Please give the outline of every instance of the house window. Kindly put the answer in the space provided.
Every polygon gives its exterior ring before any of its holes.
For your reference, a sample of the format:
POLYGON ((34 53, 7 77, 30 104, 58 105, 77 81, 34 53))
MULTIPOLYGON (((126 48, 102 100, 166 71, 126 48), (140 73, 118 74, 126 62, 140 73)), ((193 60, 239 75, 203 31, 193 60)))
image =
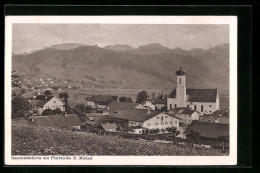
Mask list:
POLYGON ((161 122, 161 125, 164 125, 164 122, 161 122))
POLYGON ((186 106, 189 108, 189 105, 186 106))
POLYGON ((165 122, 165 125, 168 125, 168 122, 165 122))
POLYGON ((172 122, 169 122, 169 124, 172 124, 172 122))
POLYGON ((155 126, 159 125, 157 124, 159 123, 155 123, 155 126))
POLYGON ((194 105, 194 110, 196 110, 196 105, 194 105))
POLYGON ((150 126, 150 123, 148 123, 147 126, 150 126))
POLYGON ((212 112, 210 111, 209 111, 210 113, 212 112))
POLYGON ((181 78, 179 78, 179 84, 181 84, 181 78))
POLYGON ((56 101, 55 101, 52 103, 56 103, 56 101))
POLYGON ((159 117, 156 118, 159 119, 159 117))
POLYGON ((211 105, 208 106, 211 107, 211 105))
POLYGON ((170 104, 170 109, 172 109, 172 104, 170 104))
POLYGON ((173 122, 176 124, 177 124, 177 121, 173 122))
POLYGON ((163 121, 163 115, 161 118, 161 121, 163 121))
POLYGON ((177 108, 177 104, 175 104, 175 108, 177 108))
POLYGON ((203 105, 201 105, 201 112, 203 112, 203 105))
POLYGON ((168 118, 166 115, 165 118, 168 118))

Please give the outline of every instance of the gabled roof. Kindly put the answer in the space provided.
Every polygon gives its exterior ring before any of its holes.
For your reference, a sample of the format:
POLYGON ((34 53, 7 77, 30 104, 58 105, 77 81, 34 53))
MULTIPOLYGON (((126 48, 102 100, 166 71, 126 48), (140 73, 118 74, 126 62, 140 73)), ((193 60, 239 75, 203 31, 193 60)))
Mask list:
POLYGON ((117 114, 111 117, 118 119, 121 119, 131 121, 143 122, 163 112, 161 111, 144 110, 132 109, 126 109, 121 111, 117 114))
POLYGON ((229 117, 227 116, 220 116, 208 115, 204 115, 200 121, 202 122, 215 123, 215 120, 218 120, 218 123, 225 124, 229 124, 229 117))
MULTIPOLYGON (((55 96, 49 96, 47 97, 43 95, 39 95, 29 103, 33 106, 43 106, 49 101, 53 98, 55 97, 56 98, 55 96)), ((58 97, 57 99, 59 100, 58 97)))
POLYGON ((117 125, 113 123, 111 124, 107 124, 109 123, 105 124, 101 124, 102 128, 106 130, 112 129, 116 129, 117 127, 117 125))
POLYGON ((202 137, 213 138, 224 137, 229 135, 229 124, 210 123, 196 121, 192 121, 192 122, 189 127, 185 130, 184 134, 188 134, 191 132, 189 131, 199 132, 202 137))
POLYGON ((117 111, 122 110, 135 108, 138 104, 137 103, 121 102, 114 101, 108 105, 109 109, 109 113, 110 111, 112 115, 113 114, 117 111))
POLYGON ((82 123, 79 117, 77 116, 79 115, 73 114, 67 114, 67 117, 66 117, 63 115, 51 115, 47 116, 53 123, 55 126, 60 127, 65 127, 76 126, 80 126, 82 123))
POLYGON ((114 102, 113 96, 109 95, 94 95, 88 98, 86 98, 86 101, 91 101, 101 103, 107 103, 107 104, 112 102, 113 100, 114 102))
POLYGON ((211 114, 209 115, 215 116, 219 116, 220 115, 225 116, 229 116, 229 112, 226 110, 217 110, 211 114))
MULTIPOLYGON (((186 89, 187 100, 185 101, 190 102, 216 102, 217 94, 218 93, 217 89, 186 89)), ((174 89, 171 93, 169 97, 172 98, 176 98, 176 89, 174 89)))
MULTIPOLYGON (((32 122, 34 125, 48 127, 65 127, 76 126, 80 126, 82 123, 78 116, 75 114, 67 114, 67 117, 66 117, 63 115, 55 115, 41 116, 37 116, 31 117, 33 120, 33 122, 32 122)), ((32 119, 28 120, 31 121, 31 120, 32 119)))
POLYGON ((193 110, 192 110, 188 107, 179 107, 177 108, 173 108, 168 111, 170 111, 175 113, 175 114, 179 113, 182 114, 186 114, 190 115, 194 113, 195 112, 197 111, 193 110))

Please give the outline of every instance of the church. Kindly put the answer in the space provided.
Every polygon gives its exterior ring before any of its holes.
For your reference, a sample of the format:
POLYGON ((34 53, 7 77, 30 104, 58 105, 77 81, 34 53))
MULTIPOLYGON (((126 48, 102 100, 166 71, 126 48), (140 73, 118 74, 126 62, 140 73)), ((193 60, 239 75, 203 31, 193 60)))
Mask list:
POLYGON ((180 66, 180 69, 176 71, 177 79, 177 85, 176 87, 171 93, 167 99, 167 110, 171 110, 172 108, 183 107, 188 107, 193 110, 197 111, 201 115, 206 114, 210 114, 217 110, 219 110, 219 98, 218 89, 190 89, 186 88, 186 73, 180 66))

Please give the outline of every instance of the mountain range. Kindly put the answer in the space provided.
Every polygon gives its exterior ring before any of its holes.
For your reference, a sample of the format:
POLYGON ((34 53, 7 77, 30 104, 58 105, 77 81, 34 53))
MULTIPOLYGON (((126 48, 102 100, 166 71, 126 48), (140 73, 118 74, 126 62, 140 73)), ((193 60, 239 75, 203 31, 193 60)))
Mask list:
POLYGON ((196 48, 189 50, 178 48, 171 49, 156 43, 145 45, 135 48, 128 45, 112 45, 101 48, 96 45, 92 46, 72 43, 67 43, 52 46, 38 50, 28 54, 13 54, 13 69, 23 76, 27 76, 36 79, 45 76, 54 76, 59 79, 67 80, 76 83, 82 83, 88 87, 94 86, 105 87, 145 88, 174 88, 176 81, 176 71, 181 66, 187 71, 187 86, 190 88, 218 88, 222 90, 228 91, 229 85, 229 44, 223 44, 207 49, 196 48))

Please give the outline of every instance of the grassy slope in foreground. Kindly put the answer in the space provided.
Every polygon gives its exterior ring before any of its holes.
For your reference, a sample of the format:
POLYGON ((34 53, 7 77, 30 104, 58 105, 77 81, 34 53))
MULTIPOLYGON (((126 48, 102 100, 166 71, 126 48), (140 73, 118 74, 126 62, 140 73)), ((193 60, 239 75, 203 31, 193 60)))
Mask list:
POLYGON ((13 122, 12 125, 12 154, 15 155, 122 155, 147 155, 151 156, 176 155, 225 155, 219 150, 203 149, 193 150, 192 152, 187 148, 183 146, 176 146, 172 144, 164 144, 149 142, 139 141, 131 139, 126 139, 115 136, 101 136, 94 134, 83 132, 74 132, 67 130, 63 130, 54 128, 34 127, 13 122))

